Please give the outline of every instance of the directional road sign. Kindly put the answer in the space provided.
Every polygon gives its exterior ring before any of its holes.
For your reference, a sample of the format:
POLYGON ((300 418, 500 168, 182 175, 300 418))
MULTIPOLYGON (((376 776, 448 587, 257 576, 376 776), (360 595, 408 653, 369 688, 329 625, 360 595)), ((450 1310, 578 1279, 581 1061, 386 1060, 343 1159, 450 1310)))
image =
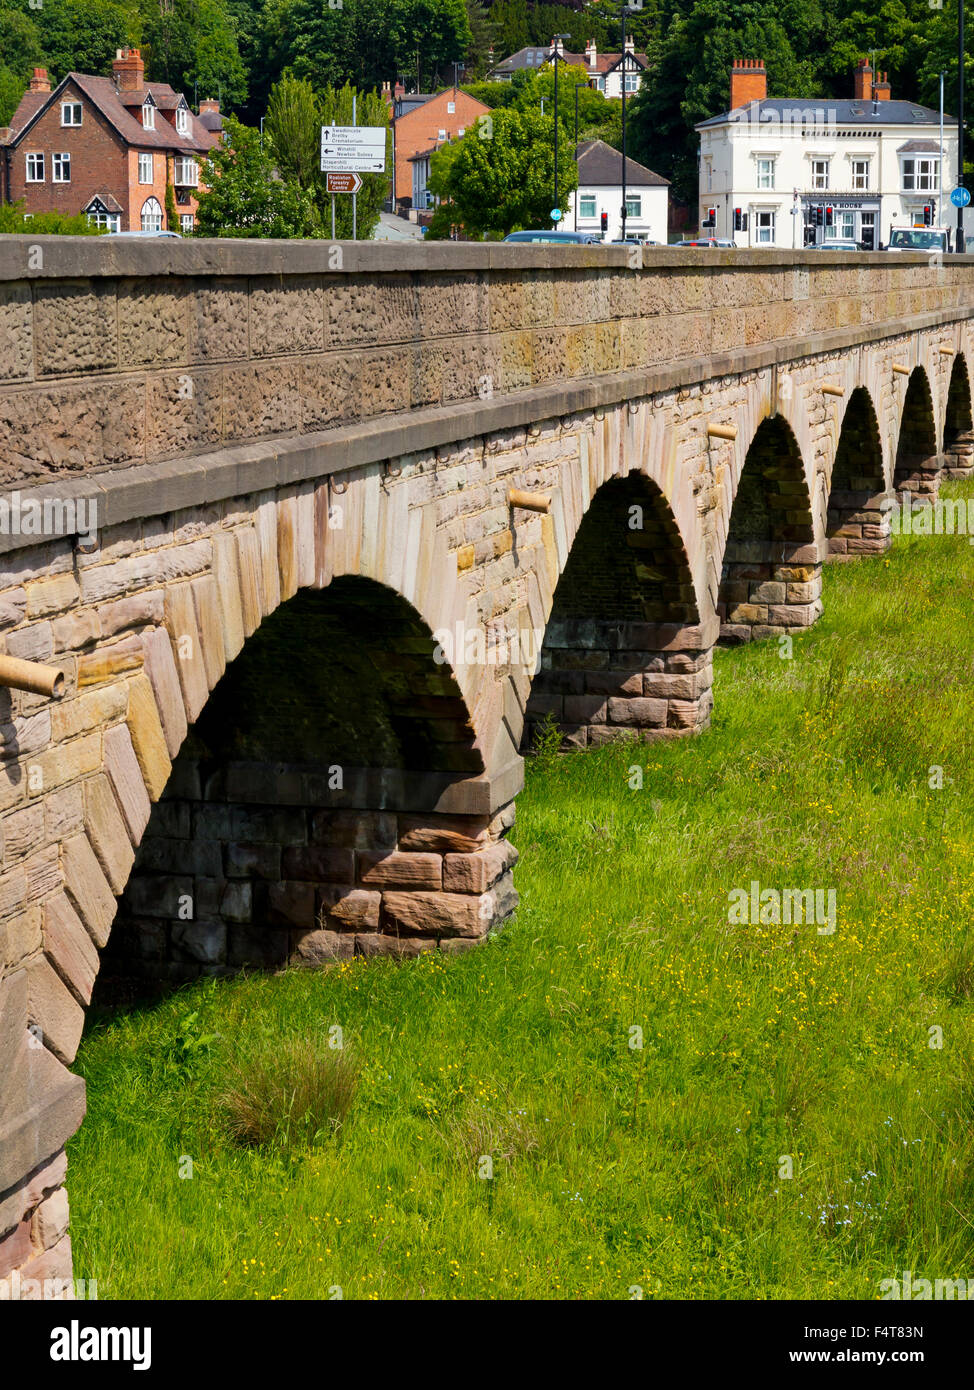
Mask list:
POLYGON ((332 172, 326 174, 326 191, 330 194, 354 194, 360 191, 362 187, 362 181, 358 173, 342 173, 332 172))
POLYGON ((321 172, 385 173, 386 131, 384 127, 351 126, 347 127, 321 127, 321 172))

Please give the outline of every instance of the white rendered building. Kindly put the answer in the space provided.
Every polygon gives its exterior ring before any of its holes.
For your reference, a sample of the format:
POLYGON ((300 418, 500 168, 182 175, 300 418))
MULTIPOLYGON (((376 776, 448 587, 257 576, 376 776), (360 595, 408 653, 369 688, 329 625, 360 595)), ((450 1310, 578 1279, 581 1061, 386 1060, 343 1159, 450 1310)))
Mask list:
MULTIPOLYGON (((606 214, 606 228, 602 238, 608 243, 622 236, 622 153, 600 140, 580 141, 577 152, 579 188, 566 199, 566 218, 560 225, 562 230, 602 233, 602 214, 606 214)), ((626 162, 626 237, 667 244, 669 182, 629 157, 626 162)))
POLYGON ((892 100, 885 74, 874 75, 864 59, 855 70, 853 99, 768 99, 765 67, 761 60, 737 60, 731 73, 731 108, 700 124, 699 195, 701 233, 734 240, 738 245, 797 248, 834 239, 852 239, 874 250, 888 243, 892 228, 924 225, 925 215, 936 225, 956 228, 956 211, 948 197, 956 182, 957 147, 956 118, 945 115, 941 147, 940 113, 910 102, 892 100), (735 229, 735 209, 747 218, 747 230, 735 229), (715 227, 707 226, 709 209, 715 209, 715 227), (832 226, 826 224, 830 207, 832 226))

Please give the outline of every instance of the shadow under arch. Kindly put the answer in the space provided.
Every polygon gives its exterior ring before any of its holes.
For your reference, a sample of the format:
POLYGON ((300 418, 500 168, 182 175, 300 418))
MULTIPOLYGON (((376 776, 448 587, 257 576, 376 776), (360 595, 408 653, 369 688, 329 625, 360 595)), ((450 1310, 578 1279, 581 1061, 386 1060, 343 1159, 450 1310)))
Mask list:
POLYGON ((821 562, 815 539, 812 507, 797 439, 782 416, 762 420, 747 451, 730 514, 717 601, 721 644, 731 645, 806 628, 821 615, 821 562))
POLYGON ((974 418, 969 374, 965 356, 958 353, 953 360, 945 411, 943 437, 944 475, 953 478, 968 477, 974 465, 974 418))
POLYGON ((941 459, 938 453, 934 405, 929 379, 924 369, 918 365, 911 373, 901 416, 893 478, 893 490, 900 497, 911 495, 919 499, 934 500, 938 491, 941 459))
POLYGON ((828 550, 827 557, 830 561, 858 558, 864 555, 885 553, 891 542, 889 507, 883 505, 891 500, 886 486, 880 429, 872 399, 866 387, 858 387, 851 393, 844 414, 831 477, 826 528, 828 550))
POLYGON ((502 838, 508 826, 473 807, 469 785, 485 771, 471 719, 453 672, 423 619, 401 595, 371 579, 341 575, 323 589, 301 589, 261 623, 221 678, 177 754, 164 793, 151 812, 105 953, 103 974, 116 990, 120 979, 149 977, 177 983, 199 976, 322 962, 362 954, 413 954, 442 945, 470 944, 513 910, 516 900, 509 871, 515 855, 502 838))
POLYGON ((539 723, 549 716, 562 728, 565 747, 584 747, 627 738, 655 739, 681 736, 704 728, 709 722, 712 700, 712 636, 703 631, 687 553, 674 515, 660 487, 641 472, 604 482, 595 495, 579 527, 555 593, 528 705, 523 746, 529 748, 539 723))

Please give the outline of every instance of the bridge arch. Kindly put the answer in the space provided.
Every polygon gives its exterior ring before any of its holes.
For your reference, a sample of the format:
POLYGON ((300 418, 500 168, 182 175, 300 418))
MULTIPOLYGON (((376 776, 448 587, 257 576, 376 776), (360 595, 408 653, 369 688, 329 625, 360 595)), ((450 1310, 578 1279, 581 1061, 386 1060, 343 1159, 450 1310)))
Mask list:
POLYGON ((893 473, 893 490, 899 496, 911 495, 915 498, 933 500, 937 495, 941 461, 937 441, 936 416, 929 377, 921 365, 911 371, 901 413, 893 473))
POLYGON ((881 434, 874 404, 867 388, 858 386, 850 395, 843 417, 831 475, 826 526, 827 556, 828 560, 857 558, 867 554, 884 553, 889 547, 891 538, 888 508, 882 506, 889 496, 886 483, 881 434))
MULTIPOLYGON (((491 816, 443 817, 464 780, 485 773, 474 728, 446 650, 403 596, 369 578, 343 574, 321 588, 303 588, 264 619, 228 667, 177 750, 165 789, 149 815, 108 944, 106 966, 126 976, 147 974, 177 981, 249 967, 313 964, 360 954, 411 954, 475 938, 514 908, 514 892, 507 876, 500 912, 473 890, 484 876, 491 816), (468 841, 466 855, 443 832, 446 828, 468 841)), ((513 859, 496 827, 494 857, 513 859)))
POLYGON ((959 353, 953 358, 945 408, 942 444, 944 459, 944 475, 950 477, 967 477, 974 466, 974 419, 969 371, 965 354, 959 353))
POLYGON ((821 613, 821 562, 806 472, 795 435, 783 416, 766 417, 758 426, 747 451, 730 507, 717 602, 721 643, 732 645, 808 627, 821 613))
POLYGON ((566 747, 596 746, 626 738, 656 739, 678 737, 707 727, 712 701, 712 641, 702 629, 690 559, 672 508, 658 483, 643 472, 608 479, 597 490, 577 530, 554 593, 527 712, 525 743, 528 748, 539 723, 549 715, 561 727, 566 747))

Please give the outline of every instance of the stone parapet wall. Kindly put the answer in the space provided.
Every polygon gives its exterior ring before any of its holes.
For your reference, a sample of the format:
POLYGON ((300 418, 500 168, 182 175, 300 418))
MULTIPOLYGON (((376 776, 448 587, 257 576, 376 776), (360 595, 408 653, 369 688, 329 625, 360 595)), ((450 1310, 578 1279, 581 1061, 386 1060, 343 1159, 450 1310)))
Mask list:
POLYGON ((415 249, 289 243, 278 273, 268 273, 275 247, 259 260, 245 242, 193 242, 183 246, 63 245, 63 239, 5 238, 0 251, 0 485, 22 486, 191 456, 259 440, 296 437, 412 411, 490 400, 537 387, 728 353, 754 345, 962 310, 974 299, 967 261, 932 268, 924 258, 872 255, 867 266, 798 253, 645 251, 641 267, 629 261, 626 248, 426 247, 415 249))

